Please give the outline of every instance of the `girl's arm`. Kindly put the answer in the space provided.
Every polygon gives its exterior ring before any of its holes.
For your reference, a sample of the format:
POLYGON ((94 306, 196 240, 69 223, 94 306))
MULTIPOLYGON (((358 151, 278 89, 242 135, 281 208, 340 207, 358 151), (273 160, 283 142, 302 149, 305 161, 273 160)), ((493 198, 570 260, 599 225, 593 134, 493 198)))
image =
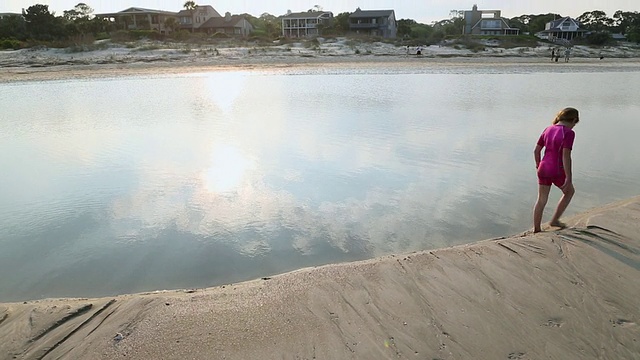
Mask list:
POLYGON ((534 150, 534 158, 536 166, 536 170, 538 168, 541 161, 541 152, 543 147, 537 144, 534 150))
POLYGON ((571 149, 565 148, 563 148, 562 156, 563 158, 563 166, 566 178, 565 183, 563 187, 567 185, 572 183, 572 166, 571 149))

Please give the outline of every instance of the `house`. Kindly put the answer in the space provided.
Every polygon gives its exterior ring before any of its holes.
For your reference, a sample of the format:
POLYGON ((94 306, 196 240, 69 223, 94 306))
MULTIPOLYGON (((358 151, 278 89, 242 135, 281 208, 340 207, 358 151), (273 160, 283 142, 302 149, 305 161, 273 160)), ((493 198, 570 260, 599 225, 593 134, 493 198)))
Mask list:
POLYGON ((18 13, 0 13, 0 19, 7 18, 11 16, 18 16, 22 17, 22 14, 18 13))
POLYGON ((127 30, 155 30, 164 34, 169 33, 171 29, 165 26, 165 21, 170 18, 174 18, 177 22, 179 13, 166 11, 132 7, 116 13, 104 13, 94 15, 98 18, 106 19, 116 24, 116 28, 127 30))
POLYGON ((394 10, 374 10, 364 11, 359 8, 357 8, 355 12, 349 15, 349 30, 354 33, 371 36, 379 36, 385 38, 395 38, 397 33, 397 25, 394 10))
POLYGON ((178 22, 180 29, 185 30, 192 31, 190 32, 196 31, 202 27, 202 25, 212 18, 220 18, 222 17, 212 6, 208 5, 199 5, 194 9, 188 9, 182 10, 177 14, 178 18, 178 22))
POLYGON ((240 36, 242 37, 250 35, 254 29, 251 23, 242 15, 231 15, 228 11, 224 17, 212 17, 199 27, 199 31, 203 31, 209 34, 222 33, 233 36, 240 36))
POLYGON ((326 11, 314 11, 295 13, 288 11, 286 15, 282 17, 282 36, 293 38, 306 37, 322 36, 322 27, 330 24, 333 20, 333 13, 326 11))
POLYGON ((581 24, 576 20, 569 17, 563 17, 563 18, 548 22, 545 26, 545 30, 535 34, 537 37, 551 41, 563 40, 570 41, 578 37, 584 36, 589 31, 585 29, 581 29, 581 24))
POLYGON ((472 10, 464 11, 464 34, 477 35, 494 35, 498 36, 507 35, 518 35, 520 30, 517 28, 512 28, 508 23, 507 19, 501 17, 501 10, 478 10, 477 5, 473 5, 472 10))

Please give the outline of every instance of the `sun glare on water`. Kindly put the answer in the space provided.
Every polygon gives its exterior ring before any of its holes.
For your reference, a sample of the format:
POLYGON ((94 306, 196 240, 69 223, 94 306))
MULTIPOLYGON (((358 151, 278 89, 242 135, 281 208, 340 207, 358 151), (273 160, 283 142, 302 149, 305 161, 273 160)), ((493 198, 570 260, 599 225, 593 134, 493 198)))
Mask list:
POLYGON ((235 146, 227 145, 221 145, 214 147, 212 152, 210 166, 204 172, 204 177, 206 189, 211 192, 222 193, 236 190, 244 184, 247 180, 247 176, 249 171, 255 168, 255 164, 252 159, 235 146))

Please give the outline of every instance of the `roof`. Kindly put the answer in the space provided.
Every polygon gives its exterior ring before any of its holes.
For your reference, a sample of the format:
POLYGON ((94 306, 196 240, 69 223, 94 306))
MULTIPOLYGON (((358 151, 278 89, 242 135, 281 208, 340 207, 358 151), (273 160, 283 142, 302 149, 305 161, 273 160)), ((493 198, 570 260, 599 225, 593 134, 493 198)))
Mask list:
POLYGON ((583 25, 580 22, 567 16, 553 21, 549 22, 551 24, 549 29, 543 30, 548 32, 551 31, 568 31, 566 30, 562 30, 560 26, 561 24, 567 20, 575 22, 579 29, 575 31, 587 31, 579 28, 583 25))
POLYGON ((245 19, 245 17, 241 15, 234 15, 227 21, 225 17, 213 17, 208 20, 199 27, 201 28, 219 28, 232 27, 236 27, 241 20, 245 19))
MULTIPOLYGON (((500 20, 504 26, 501 27, 500 30, 510 29, 511 30, 519 30, 519 28, 514 28, 509 25, 507 19, 503 17, 498 17, 500 18, 493 17, 495 18, 483 18, 479 20, 476 24, 472 26, 472 30, 479 26, 482 22, 484 20, 500 20)), ((494 29, 497 30, 499 29, 494 29)))
POLYGON ((330 12, 326 11, 316 11, 312 12, 305 12, 291 13, 284 16, 282 17, 285 18, 317 18, 323 15, 324 14, 331 14, 332 17, 334 15, 330 12))
POLYGON ((394 10, 356 10, 355 12, 350 15, 349 14, 349 18, 367 18, 388 17, 394 14, 394 10))
POLYGON ((96 14, 96 16, 106 16, 121 15, 125 15, 134 13, 138 13, 142 14, 147 13, 158 14, 162 14, 175 16, 178 14, 175 12, 173 12, 161 10, 149 9, 136 7, 132 7, 115 13, 108 13, 96 14))

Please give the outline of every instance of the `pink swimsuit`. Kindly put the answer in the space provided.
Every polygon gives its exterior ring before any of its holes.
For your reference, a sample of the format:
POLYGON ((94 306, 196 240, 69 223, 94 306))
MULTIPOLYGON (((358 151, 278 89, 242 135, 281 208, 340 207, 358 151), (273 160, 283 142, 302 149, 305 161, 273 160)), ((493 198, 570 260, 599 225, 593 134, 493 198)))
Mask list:
POLYGON ((564 147, 571 150, 575 138, 575 134, 573 130, 561 125, 557 124, 548 127, 544 130, 537 143, 537 145, 541 146, 545 149, 543 158, 537 170, 538 180, 538 184, 549 186, 553 184, 560 187, 564 184, 566 177, 562 162, 562 154, 564 147))

